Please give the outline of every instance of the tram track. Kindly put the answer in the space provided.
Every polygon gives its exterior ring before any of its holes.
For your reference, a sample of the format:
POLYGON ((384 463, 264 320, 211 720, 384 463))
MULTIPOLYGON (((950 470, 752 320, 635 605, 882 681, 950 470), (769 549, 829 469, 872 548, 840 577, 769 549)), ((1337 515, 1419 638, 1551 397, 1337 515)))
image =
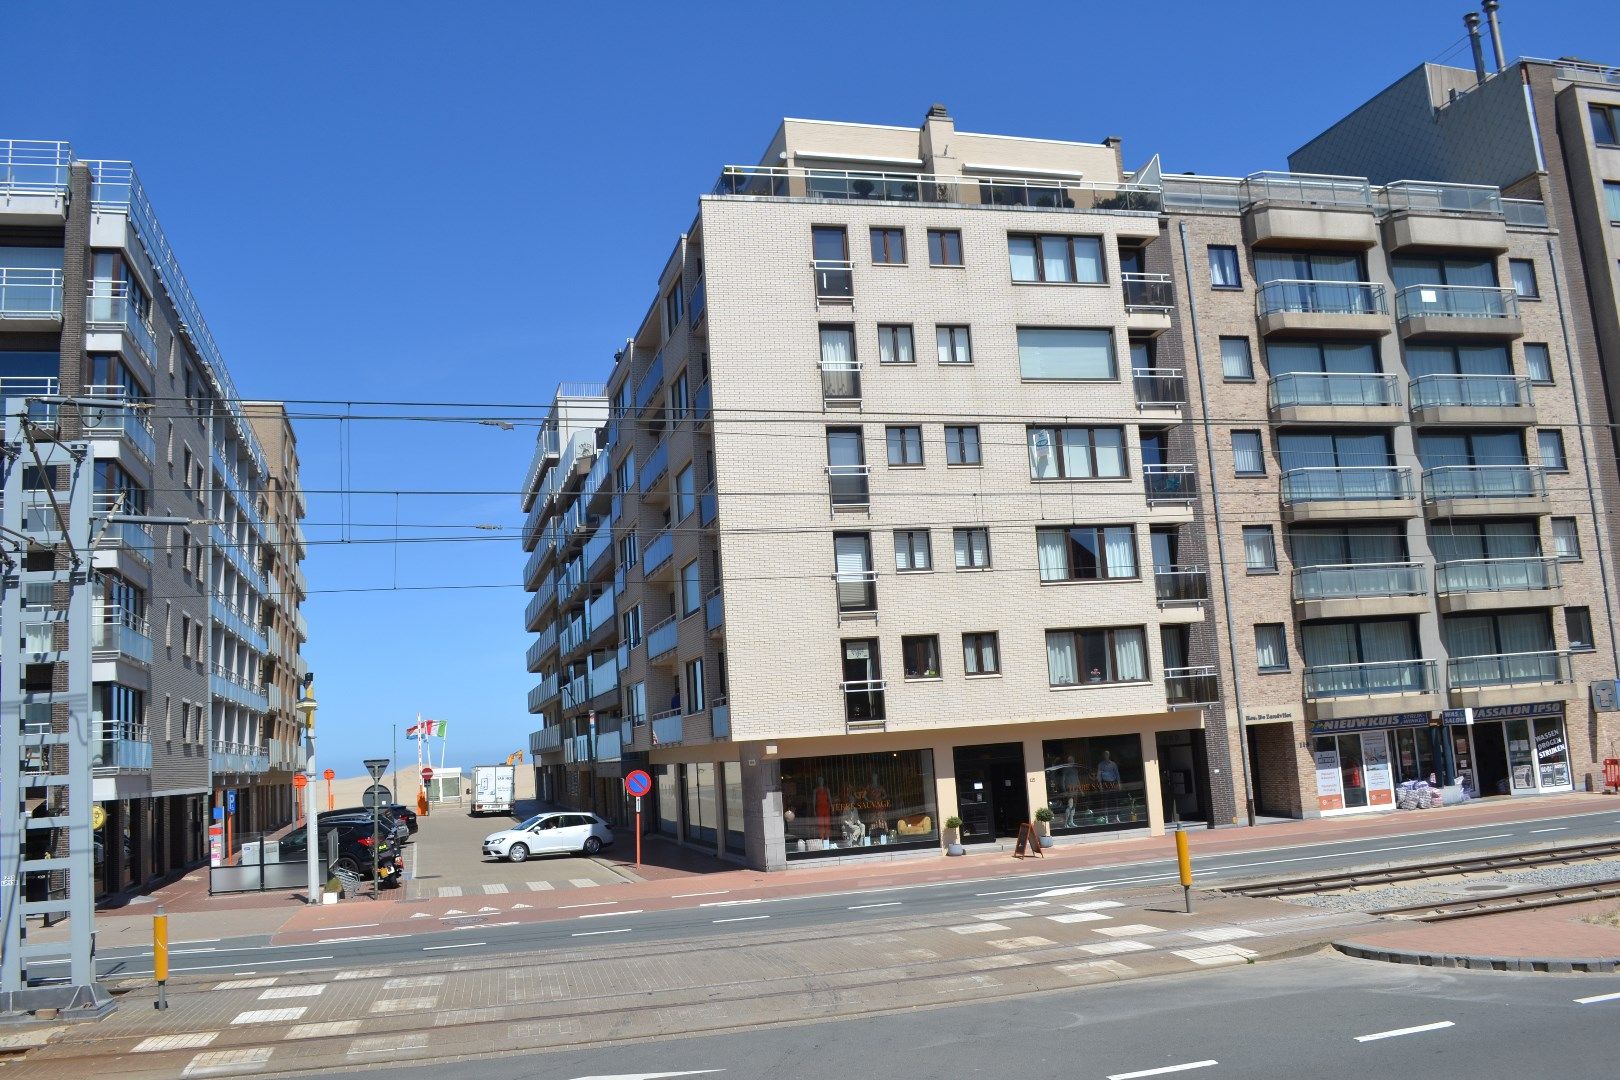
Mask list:
POLYGON ((1488 896, 1462 898, 1454 901, 1430 902, 1371 910, 1369 914, 1392 919, 1421 922, 1435 922, 1620 898, 1620 877, 1598 881, 1500 893, 1488 896))
POLYGON ((1570 864, 1620 858, 1620 840, 1539 848, 1462 858, 1396 864, 1376 869, 1261 880, 1223 887, 1223 892, 1257 898, 1281 898, 1343 892, 1411 882, 1490 873, 1531 867, 1570 864))

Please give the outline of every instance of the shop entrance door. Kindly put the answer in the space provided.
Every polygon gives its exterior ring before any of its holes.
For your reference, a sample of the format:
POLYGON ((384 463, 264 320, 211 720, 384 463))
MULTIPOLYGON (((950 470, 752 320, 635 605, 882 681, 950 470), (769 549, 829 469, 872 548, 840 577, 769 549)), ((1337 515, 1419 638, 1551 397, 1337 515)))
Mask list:
POLYGON ((989 842, 997 837, 1016 837, 1019 823, 1031 821, 1022 744, 1015 743, 955 748, 953 755, 955 765, 959 812, 963 822, 962 836, 964 843, 989 842))
POLYGON ((1475 725, 1472 733, 1477 771, 1477 794, 1481 797, 1509 794, 1508 776, 1509 772, 1505 742, 1500 721, 1475 725))
POLYGON ((1156 736, 1166 823, 1174 820, 1208 822, 1209 805, 1204 731, 1200 730, 1161 731, 1156 736))

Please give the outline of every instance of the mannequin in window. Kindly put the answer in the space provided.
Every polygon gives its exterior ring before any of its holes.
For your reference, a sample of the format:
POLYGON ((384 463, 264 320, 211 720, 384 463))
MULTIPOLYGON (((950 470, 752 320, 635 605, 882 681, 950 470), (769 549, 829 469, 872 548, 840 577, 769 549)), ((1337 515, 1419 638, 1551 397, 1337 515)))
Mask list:
POLYGON ((1120 785, 1120 776, 1117 763, 1112 760, 1110 751, 1104 750, 1097 766, 1097 777, 1100 787, 1105 790, 1117 790, 1120 785))

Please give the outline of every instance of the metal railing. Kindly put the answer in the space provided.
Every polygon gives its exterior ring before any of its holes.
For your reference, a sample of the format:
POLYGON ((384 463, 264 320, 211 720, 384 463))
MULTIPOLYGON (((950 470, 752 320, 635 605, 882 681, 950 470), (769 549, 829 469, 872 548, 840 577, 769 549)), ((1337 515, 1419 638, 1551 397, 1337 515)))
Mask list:
POLYGON ((1324 501, 1382 501, 1413 499, 1414 491, 1410 468, 1403 466, 1349 466, 1345 467, 1309 467, 1290 470, 1281 477, 1281 499, 1284 505, 1324 501))
POLYGON ((13 319, 58 319, 62 316, 64 278, 61 269, 38 269, 0 266, 0 320, 13 319))
POLYGON ((828 477, 831 504, 833 508, 863 508, 870 506, 869 478, 870 465, 833 465, 824 467, 828 477))
POLYGON ((1121 273, 1120 278, 1126 311, 1168 312, 1174 305, 1174 290, 1170 275, 1161 273, 1121 273))
POLYGON ((813 260, 811 264, 814 273, 816 294, 817 299, 832 299, 839 300, 853 298, 853 288, 852 263, 847 260, 813 260))
POLYGON ((105 279, 91 279, 90 294, 86 298, 86 328, 93 330, 109 328, 127 330, 147 367, 154 367, 158 356, 158 348, 146 315, 140 311, 130 283, 126 281, 105 279))
POLYGON ((1390 211, 1412 211, 1433 213, 1466 214, 1499 217, 1503 215, 1501 191, 1493 186, 1401 180, 1389 182, 1382 188, 1383 202, 1390 211))
POLYGON ((1296 407, 1363 407, 1398 406, 1400 402, 1397 376, 1381 373, 1287 372, 1274 376, 1268 388, 1269 408, 1274 409, 1296 407))
POLYGON ((1452 286, 1419 284, 1400 289, 1396 294, 1396 317, 1402 321, 1417 317, 1432 316, 1485 319, 1517 318, 1519 314, 1517 293, 1512 289, 1493 286, 1452 286))
POLYGON ((1276 279, 1262 283, 1257 294, 1257 311, 1260 316, 1282 313, 1336 315, 1343 316, 1387 314, 1384 285, 1371 282, 1325 281, 1302 279, 1276 279))
POLYGON ((643 578, 649 577, 669 562, 673 555, 673 534, 667 526, 657 534, 645 547, 642 554, 643 578))
POLYGON ((859 404, 862 398, 861 379, 862 363, 858 361, 823 361, 819 363, 824 404, 859 404))
POLYGON ((886 679, 843 681, 840 686, 845 698, 846 722, 865 723, 885 720, 885 703, 886 679))
POLYGON ((1527 406, 1532 403, 1531 381, 1527 378, 1508 375, 1435 374, 1417 377, 1409 385, 1409 397, 1412 410, 1434 407, 1512 407, 1527 406))
POLYGON ((1206 705, 1219 700, 1219 680, 1214 665, 1197 666, 1165 669, 1164 676, 1167 703, 1172 706, 1206 705))
POLYGON ((91 745, 92 767, 105 772, 117 770, 150 771, 152 767, 152 745, 148 740, 145 726, 138 724, 97 720, 91 745))
POLYGON ((553 673, 545 678, 528 692, 527 699, 528 710, 532 713, 539 713, 545 706, 558 697, 560 690, 560 681, 558 673, 553 673))
POLYGON ((1163 179, 1163 206, 1167 211, 1208 210, 1237 212, 1247 203, 1242 180, 1237 178, 1165 175, 1163 179))
POLYGON ((1437 664, 1435 660, 1413 659, 1407 660, 1313 666, 1306 669, 1303 676, 1304 696, 1309 700, 1384 694, 1426 694, 1435 692, 1437 684, 1437 664))
POLYGON ((1202 602, 1209 600, 1209 579, 1207 569, 1200 567, 1168 566, 1154 568, 1154 581, 1157 602, 1161 605, 1202 602))
POLYGON ((1371 184, 1367 178, 1277 171, 1260 171, 1244 177, 1239 186, 1245 205, 1261 202, 1295 206, 1361 209, 1372 209, 1373 203, 1371 184))
POLYGON ((1503 198, 1502 205, 1507 225, 1524 227, 1547 228, 1549 224, 1545 203, 1537 200, 1511 199, 1503 198))
POLYGON ((684 718, 680 709, 671 709, 652 715, 650 719, 652 741, 658 746, 679 745, 684 737, 684 718))
MULTIPOLYGON (((60 391, 59 379, 55 377, 2 376, 0 380, 0 407, 6 416, 16 415, 24 409, 24 399, 34 397, 56 397, 60 391)), ((34 401, 27 404, 27 413, 32 422, 41 426, 55 426, 60 412, 55 402, 34 401)))
POLYGON ((1568 59, 1536 60, 1556 67, 1556 77, 1570 81, 1593 82, 1611 86, 1620 86, 1620 67, 1568 59))
POLYGON ((648 660, 658 658, 674 649, 678 640, 679 621, 676 615, 672 614, 647 630, 645 636, 648 660))
POLYGON ((1467 465, 1439 466, 1425 470, 1422 477, 1424 500, 1430 502, 1445 499, 1526 498, 1547 499, 1547 489, 1544 469, 1528 465, 1508 464, 1504 465, 1467 465))
POLYGON ((669 445, 667 441, 660 441, 646 461, 641 466, 638 486, 642 493, 649 493, 668 472, 669 452, 669 445))
POLYGON ((619 669, 616 653, 608 655, 599 663, 591 667, 588 672, 586 700, 591 700, 606 694, 617 694, 619 669))
POLYGON ((1573 681, 1571 658, 1569 652, 1553 651, 1453 657, 1448 660, 1448 680, 1451 688, 1463 688, 1548 683, 1568 683, 1573 681))
POLYGON ((1197 478, 1195 466, 1180 464, 1161 464, 1143 466, 1143 477, 1146 500, 1150 505, 1192 502, 1197 496, 1197 478))
POLYGON ((1557 557, 1531 557, 1451 560, 1436 565, 1436 592, 1440 595, 1483 592, 1550 590, 1561 587, 1560 565, 1557 557))
POLYGON ((724 622, 724 608, 721 588, 715 588, 705 599, 705 619, 706 627, 709 631, 713 631, 721 627, 724 622))
POLYGON ((1161 206, 1161 192, 1156 185, 995 176, 974 176, 741 165, 726 165, 711 194, 728 196, 787 197, 834 201, 877 201, 943 203, 969 206, 1026 207, 1081 210, 1157 212, 1161 206))
POLYGON ((214 740, 211 749, 211 768, 214 773, 239 774, 256 774, 267 772, 269 767, 269 756, 267 750, 247 744, 223 740, 214 740))
POLYGON ((634 407, 637 412, 644 410, 658 395, 663 383, 664 371, 663 355, 661 351, 655 356, 653 361, 636 386, 634 398, 634 407))
POLYGON ((1186 378, 1182 371, 1169 368, 1134 368, 1132 372, 1134 391, 1138 408, 1176 408, 1185 404, 1187 399, 1186 378))
POLYGON ((875 570, 837 572, 832 575, 835 587, 835 595, 839 613, 844 614, 871 612, 877 610, 876 589, 877 574, 875 570))
POLYGON ((1299 566, 1294 569, 1292 580, 1293 599, 1297 601, 1372 598, 1421 595, 1426 591, 1424 567, 1420 564, 1408 562, 1332 564, 1299 566))
POLYGON ((107 657, 125 656, 142 664, 151 664, 153 650, 147 619, 117 604, 98 604, 95 609, 92 627, 92 653, 107 657))
POLYGON ((21 194, 66 192, 68 184, 69 167, 73 159, 71 144, 60 141, 0 139, 0 192, 21 194))

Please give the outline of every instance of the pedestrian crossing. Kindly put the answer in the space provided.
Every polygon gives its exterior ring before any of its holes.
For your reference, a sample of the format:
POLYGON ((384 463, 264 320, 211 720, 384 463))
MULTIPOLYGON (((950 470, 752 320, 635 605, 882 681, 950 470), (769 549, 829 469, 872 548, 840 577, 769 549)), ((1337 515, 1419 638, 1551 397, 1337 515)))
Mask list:
POLYGON ((532 893, 579 889, 589 889, 624 884, 619 881, 602 881, 589 878, 572 878, 561 882, 545 881, 429 886, 414 890, 413 899, 435 898, 444 899, 504 895, 528 892, 532 893))

